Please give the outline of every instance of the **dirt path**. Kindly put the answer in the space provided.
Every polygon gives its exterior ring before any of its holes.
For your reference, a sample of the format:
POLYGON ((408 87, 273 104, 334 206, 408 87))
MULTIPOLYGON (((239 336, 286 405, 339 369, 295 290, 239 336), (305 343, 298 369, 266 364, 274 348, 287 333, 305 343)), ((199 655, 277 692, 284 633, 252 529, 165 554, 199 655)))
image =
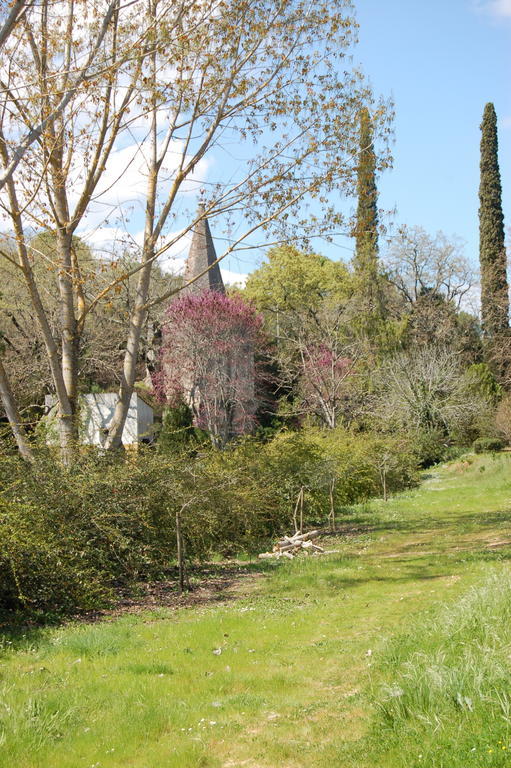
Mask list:
POLYGON ((235 561, 228 561, 219 564, 211 563, 193 569, 190 574, 191 588, 179 595, 177 577, 155 582, 140 582, 135 589, 128 592, 119 591, 117 599, 112 607, 90 612, 73 617, 73 621, 80 621, 86 623, 115 619, 128 614, 136 614, 163 608, 175 610, 224 603, 247 596, 255 590, 258 582, 266 575, 256 564, 235 561))

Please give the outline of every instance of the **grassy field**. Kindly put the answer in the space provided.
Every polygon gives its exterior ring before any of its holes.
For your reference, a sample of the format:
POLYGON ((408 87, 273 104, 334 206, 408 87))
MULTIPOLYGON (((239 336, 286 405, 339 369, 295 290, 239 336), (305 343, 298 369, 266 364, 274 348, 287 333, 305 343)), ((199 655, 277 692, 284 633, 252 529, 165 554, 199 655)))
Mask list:
POLYGON ((462 461, 432 471, 419 490, 353 510, 342 524, 355 532, 327 544, 341 551, 337 555, 277 565, 265 579, 255 579, 251 593, 219 605, 142 613, 100 623, 41 630, 0 640, 0 766, 12 768, 238 768, 321 768, 330 766, 365 768, 454 768, 511 765, 511 634, 511 456, 505 454, 462 461))

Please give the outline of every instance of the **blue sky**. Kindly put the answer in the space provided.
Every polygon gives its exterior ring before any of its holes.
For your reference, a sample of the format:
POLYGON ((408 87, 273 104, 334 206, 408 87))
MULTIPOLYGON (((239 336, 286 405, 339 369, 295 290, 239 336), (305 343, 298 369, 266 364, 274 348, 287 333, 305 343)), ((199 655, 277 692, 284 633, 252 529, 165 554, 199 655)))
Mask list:
MULTIPOLYGON (((449 235, 456 235, 466 241, 466 256, 478 262, 478 202, 480 125, 484 104, 493 100, 499 118, 500 164, 503 185, 506 226, 511 225, 511 0, 355 0, 359 25, 359 43, 354 52, 354 62, 359 64, 372 84, 375 93, 394 98, 396 114, 394 128, 393 169, 386 172, 379 181, 380 207, 388 211, 396 208, 396 213, 385 221, 389 225, 419 225, 432 234, 440 230, 449 235)), ((349 259, 351 242, 340 237, 336 244, 314 243, 317 250, 335 259, 349 259)), ((247 258, 233 256, 225 265, 229 270, 247 272, 251 268, 247 258)))
POLYGON ((396 110, 395 128, 394 167, 380 179, 380 206, 386 209, 397 208, 395 222, 420 225, 432 233, 442 229, 448 235, 455 234, 465 239, 467 256, 478 259, 478 203, 480 123, 484 105, 493 100, 499 119, 500 164, 504 194, 504 209, 507 225, 511 224, 511 0, 484 3, 473 0, 359 0, 357 14, 360 25, 360 42, 355 54, 373 85, 375 92, 393 96, 396 110))

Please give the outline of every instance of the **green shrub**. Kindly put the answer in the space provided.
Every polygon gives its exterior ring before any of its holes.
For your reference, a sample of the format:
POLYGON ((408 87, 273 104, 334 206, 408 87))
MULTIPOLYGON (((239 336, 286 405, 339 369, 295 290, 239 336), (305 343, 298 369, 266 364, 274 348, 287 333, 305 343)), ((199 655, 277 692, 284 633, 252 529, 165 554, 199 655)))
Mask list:
POLYGON ((342 428, 331 430, 310 430, 311 437, 321 446, 325 455, 333 465, 335 480, 335 491, 337 506, 346 506, 367 500, 372 497, 400 491, 417 483, 417 460, 412 443, 406 436, 384 436, 368 432, 354 433, 342 428))
POLYGON ((474 441, 472 446, 475 453, 495 452, 500 451, 506 446, 503 440, 499 438, 481 437, 474 441))
MULTIPOLYGON (((47 612, 88 609, 105 601, 116 585, 159 576, 175 563, 175 513, 192 495, 191 489, 196 478, 182 459, 171 461, 148 449, 123 459, 104 457, 90 451, 69 471, 65 471, 50 455, 40 456, 34 467, 29 468, 17 458, 0 456, 0 482, 3 488, 0 499, 0 607, 11 609, 32 609, 47 612)), ((206 514, 195 506, 189 520, 187 541, 190 556, 202 557, 208 548, 206 514)))
POLYGON ((230 552, 242 549, 257 550, 275 536, 292 530, 294 509, 301 487, 304 492, 304 526, 326 525, 330 511, 330 493, 333 489, 335 507, 338 513, 346 506, 380 495, 398 491, 411 486, 417 481, 417 461, 409 442, 400 438, 385 438, 369 434, 355 435, 344 429, 326 430, 307 428, 298 432, 284 431, 263 444, 252 438, 246 438, 224 451, 210 454, 207 460, 207 470, 218 483, 215 505, 217 509, 220 551, 230 552))
POLYGON ((88 609, 104 603, 108 596, 108 590, 87 558, 82 556, 81 543, 71 536, 71 529, 62 519, 58 511, 43 509, 38 505, 24 501, 4 503, 3 499, 0 508, 0 533, 1 537, 0 560, 0 608, 10 610, 41 611, 50 614, 73 610, 77 607, 88 609))
POLYGON ((424 469, 444 461, 449 456, 450 444, 449 440, 442 431, 430 429, 421 429, 411 435, 413 440, 414 450, 417 460, 419 466, 424 469))
POLYGON ((485 363, 477 363, 469 366, 464 374, 468 391, 473 395, 482 397, 487 402, 493 405, 497 404, 502 397, 503 393, 502 387, 497 381, 489 366, 485 363))
POLYGON ((182 403, 174 407, 166 407, 163 411, 161 424, 157 438, 157 447, 160 452, 165 453, 178 453, 191 447, 209 443, 209 436, 202 430, 193 426, 193 416, 189 407, 186 404, 182 403))
POLYGON ((123 456, 104 455, 88 448, 71 470, 65 470, 48 449, 41 450, 32 468, 13 455, 0 455, 0 574, 0 609, 53 613, 89 609, 106 602, 118 586, 158 578, 176 567, 176 514, 179 518, 187 559, 201 561, 218 552, 225 555, 262 551, 274 537, 293 531, 293 513, 299 493, 303 490, 303 526, 326 525, 330 511, 330 493, 338 512, 348 505, 414 484, 416 458, 405 440, 365 434, 354 435, 344 430, 305 429, 299 432, 283 431, 264 443, 253 437, 242 438, 221 452, 194 440, 187 450, 163 452, 147 447, 123 456))
POLYGON ((304 439, 300 433, 281 433, 272 441, 264 443, 248 437, 220 452, 211 452, 205 459, 202 473, 210 478, 210 502, 216 512, 216 548, 227 555, 244 550, 255 551, 266 546, 270 539, 284 532, 290 532, 292 527, 293 508, 300 488, 304 488, 305 498, 304 509, 306 526, 315 522, 322 517, 321 490, 318 479, 323 470, 323 459, 317 448, 304 439))

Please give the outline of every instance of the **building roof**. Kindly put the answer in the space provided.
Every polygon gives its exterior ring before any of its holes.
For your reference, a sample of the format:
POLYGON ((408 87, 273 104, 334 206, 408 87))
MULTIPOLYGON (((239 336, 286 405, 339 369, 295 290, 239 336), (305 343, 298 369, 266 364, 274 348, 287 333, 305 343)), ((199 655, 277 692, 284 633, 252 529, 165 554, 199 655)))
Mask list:
POLYGON ((202 273, 214 264, 209 270, 191 285, 183 290, 187 293, 200 293, 207 290, 211 290, 221 293, 226 293, 219 265, 214 263, 217 257, 213 240, 203 204, 198 207, 197 218, 201 217, 192 231, 192 240, 185 268, 185 283, 202 273))

